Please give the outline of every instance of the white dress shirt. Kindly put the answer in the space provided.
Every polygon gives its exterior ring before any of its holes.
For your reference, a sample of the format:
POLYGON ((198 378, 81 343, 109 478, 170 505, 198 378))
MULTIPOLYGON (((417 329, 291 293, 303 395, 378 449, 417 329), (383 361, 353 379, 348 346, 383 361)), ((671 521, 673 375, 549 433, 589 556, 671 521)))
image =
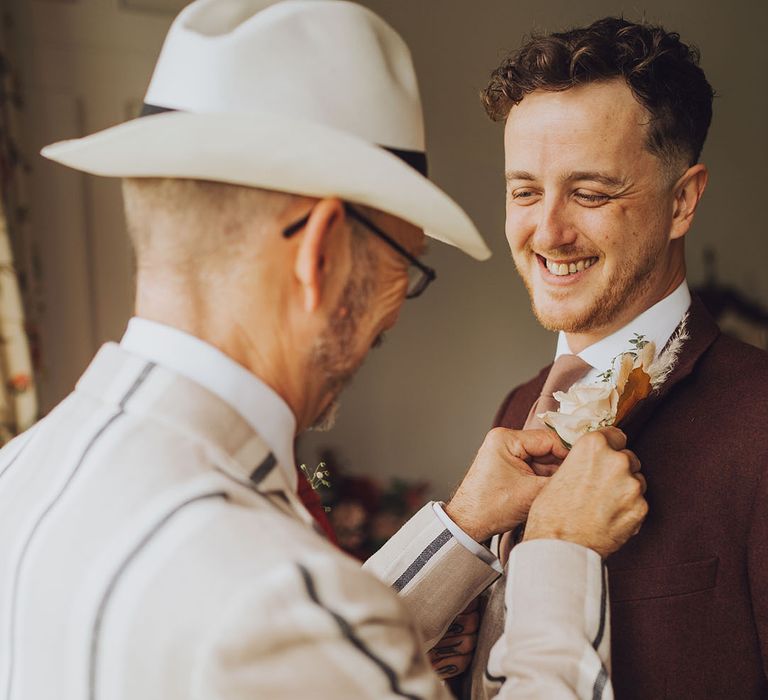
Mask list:
MULTIPOLYGON (((691 304, 691 297, 687 282, 683 281, 672 293, 639 315, 619 330, 584 349, 577 355, 593 368, 584 376, 583 383, 599 382, 599 375, 610 368, 614 359, 620 354, 632 350, 629 342, 636 333, 644 336, 646 340, 655 342, 657 354, 661 352, 683 319, 691 304)), ((566 335, 562 330, 559 334, 555 359, 564 354, 571 354, 566 335)))
POLYGON ((224 353, 199 338, 169 326, 135 316, 129 322, 120 344, 125 350, 192 380, 229 404, 251 425, 269 447, 286 473, 295 492, 298 485, 293 446, 296 429, 296 419, 290 407, 272 388, 224 353))

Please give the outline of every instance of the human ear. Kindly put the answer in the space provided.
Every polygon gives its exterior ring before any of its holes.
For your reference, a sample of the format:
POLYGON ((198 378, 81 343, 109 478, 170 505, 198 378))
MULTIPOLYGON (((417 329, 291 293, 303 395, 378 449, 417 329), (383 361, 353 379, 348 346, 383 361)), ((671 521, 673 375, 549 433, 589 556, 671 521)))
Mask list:
POLYGON ((343 204, 339 199, 327 198, 319 201, 314 207, 300 236, 294 266, 294 273, 300 285, 304 310, 310 313, 319 307, 330 270, 329 251, 333 246, 331 234, 335 224, 343 219, 343 204))
POLYGON ((672 226, 670 236, 672 240, 682 238, 690 228, 696 209, 705 189, 708 179, 708 172, 705 164, 697 164, 687 169, 674 185, 674 205, 672 226))

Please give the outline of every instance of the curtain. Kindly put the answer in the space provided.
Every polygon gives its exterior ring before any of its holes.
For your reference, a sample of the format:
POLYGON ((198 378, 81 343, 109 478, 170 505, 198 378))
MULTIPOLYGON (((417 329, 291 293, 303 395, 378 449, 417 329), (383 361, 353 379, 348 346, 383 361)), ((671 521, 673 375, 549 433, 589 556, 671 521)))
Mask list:
MULTIPOLYGON (((33 365, 20 280, 14 258, 14 250, 29 251, 27 208, 24 195, 24 180, 29 169, 23 160, 18 144, 18 120, 23 107, 17 82, 9 57, 7 24, 0 33, 0 443, 4 443, 33 424, 38 416, 38 405, 35 387, 33 365)), ((31 275, 23 275, 21 280, 31 283, 31 275)))

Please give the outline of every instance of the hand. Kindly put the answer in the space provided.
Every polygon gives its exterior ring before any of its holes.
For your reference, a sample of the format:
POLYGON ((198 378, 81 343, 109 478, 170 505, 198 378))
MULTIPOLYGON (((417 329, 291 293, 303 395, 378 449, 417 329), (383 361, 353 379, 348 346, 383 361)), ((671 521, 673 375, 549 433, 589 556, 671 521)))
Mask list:
POLYGON ((460 675, 468 669, 472 659, 477 640, 477 633, 479 626, 479 602, 476 598, 451 624, 443 637, 428 654, 430 662, 436 673, 444 680, 460 675))
POLYGON ((646 482, 640 472, 640 462, 633 452, 625 449, 626 437, 618 428, 608 428, 585 435, 578 440, 556 473, 552 476, 531 507, 524 539, 528 540, 545 538, 566 540, 588 547, 605 557, 616 551, 632 536, 638 532, 648 510, 644 497, 646 482))
POLYGON ((554 432, 549 430, 515 431, 502 428, 494 428, 487 435, 470 469, 445 510, 446 514, 465 532, 478 542, 482 542, 494 535, 512 530, 526 519, 531 504, 548 479, 535 475, 530 466, 534 461, 561 460, 568 456, 568 451, 554 432))

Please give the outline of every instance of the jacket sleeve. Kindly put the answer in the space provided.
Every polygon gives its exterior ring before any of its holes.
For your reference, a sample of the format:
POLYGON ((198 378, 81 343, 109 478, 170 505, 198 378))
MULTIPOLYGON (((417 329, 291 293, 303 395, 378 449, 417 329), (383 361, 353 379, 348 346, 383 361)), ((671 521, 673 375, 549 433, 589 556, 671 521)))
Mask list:
MULTIPOLYGON (((402 600, 352 561, 318 552, 267 571, 256 581, 241 581, 235 594, 226 599, 216 625, 200 647, 199 663, 190 671, 190 699, 249 700, 262 697, 277 700, 311 697, 315 700, 370 700, 384 698, 448 700, 449 692, 434 673, 422 651, 418 629, 402 600)), ((593 646, 593 613, 600 612, 600 582, 590 582, 590 574, 602 579, 599 557, 573 544, 541 541, 522 544, 512 558, 506 599, 512 611, 503 636, 494 648, 491 671, 503 675, 500 697, 511 700, 612 698, 600 654, 608 648, 607 620, 603 640, 593 646), (549 584, 542 586, 542 575, 549 584)))
POLYGON ((257 581, 245 581, 223 610, 217 629, 199 655, 202 662, 195 670, 196 681, 189 695, 197 700, 252 700, 259 697, 280 700, 307 698, 314 700, 370 700, 382 698, 445 699, 451 696, 432 670, 422 652, 418 632, 402 602, 388 588, 360 569, 359 563, 348 558, 319 551, 303 555, 298 561, 284 563, 267 572, 257 581))
POLYGON ((493 567, 465 548, 449 531, 434 512, 431 504, 427 504, 406 523, 385 545, 364 564, 364 568, 397 592, 409 611, 424 641, 424 651, 430 649, 443 635, 449 625, 465 607, 499 576, 493 567))
POLYGON ((538 540, 522 543, 513 549, 509 560, 505 596, 507 610, 504 634, 491 651, 486 677, 500 685, 499 698, 513 700, 568 700, 579 698, 610 700, 614 697, 610 677, 610 640, 607 577, 603 562, 597 553, 581 546, 557 540, 538 540))
POLYGON ((752 520, 747 543, 748 552, 747 557, 749 581, 753 612, 759 639, 763 663, 763 672, 768 678, 768 476, 764 474, 759 485, 752 511, 752 520))

